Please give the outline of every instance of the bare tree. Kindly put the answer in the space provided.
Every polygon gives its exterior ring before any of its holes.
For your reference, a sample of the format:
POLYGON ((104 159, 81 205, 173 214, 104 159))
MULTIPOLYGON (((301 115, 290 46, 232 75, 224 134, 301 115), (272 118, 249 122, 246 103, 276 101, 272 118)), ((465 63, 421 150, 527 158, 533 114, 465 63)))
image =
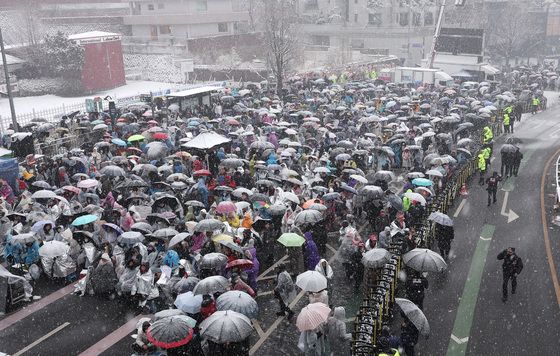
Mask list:
POLYGON ((506 65, 509 65, 509 61, 513 58, 526 56, 539 53, 537 48, 543 44, 543 33, 544 29, 538 18, 532 13, 526 11, 521 4, 513 2, 508 2, 498 11, 494 12, 488 22, 486 27, 487 35, 487 44, 489 51, 494 57, 503 58, 506 65))
POLYGON ((293 63, 296 52, 297 43, 296 24, 296 0, 262 0, 262 8, 263 12, 261 16, 264 40, 267 52, 267 60, 271 70, 276 80, 276 87, 277 93, 280 97, 282 93, 284 76, 293 63))

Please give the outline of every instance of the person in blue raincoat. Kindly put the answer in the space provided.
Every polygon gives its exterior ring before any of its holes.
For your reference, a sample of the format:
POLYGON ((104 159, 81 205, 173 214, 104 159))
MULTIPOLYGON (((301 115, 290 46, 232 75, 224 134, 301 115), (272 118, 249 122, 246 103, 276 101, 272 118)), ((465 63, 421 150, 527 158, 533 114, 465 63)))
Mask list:
POLYGON ((273 151, 268 157, 267 161, 267 165, 277 164, 277 157, 275 153, 273 151))
POLYGON ((180 258, 177 252, 173 250, 168 250, 163 260, 163 264, 168 266, 172 268, 178 267, 180 258))
POLYGON ((39 245, 37 241, 33 241, 25 244, 22 254, 20 256, 20 263, 23 263, 28 266, 38 262, 40 257, 39 256, 39 245))
POLYGON ((209 195, 208 189, 206 186, 205 177, 200 177, 196 186, 198 193, 200 201, 206 206, 204 207, 208 207, 208 193, 209 195))

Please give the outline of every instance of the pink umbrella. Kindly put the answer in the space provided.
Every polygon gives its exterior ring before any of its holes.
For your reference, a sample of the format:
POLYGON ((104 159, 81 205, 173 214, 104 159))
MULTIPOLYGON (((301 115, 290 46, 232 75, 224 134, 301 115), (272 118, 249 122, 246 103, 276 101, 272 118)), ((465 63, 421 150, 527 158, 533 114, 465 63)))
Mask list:
POLYGON ((81 181, 77 183, 78 188, 92 188, 97 187, 99 183, 97 180, 93 179, 86 179, 81 181))
POLYGON ((312 330, 317 329, 321 325, 326 322, 331 310, 329 307, 322 303, 312 303, 303 308, 297 318, 296 325, 300 331, 312 330))
POLYGON ((79 194, 81 192, 79 188, 74 186, 66 185, 68 186, 63 186, 62 189, 67 191, 72 192, 76 194, 79 194))
POLYGON ((230 201, 223 201, 218 204, 216 208, 216 212, 222 214, 227 214, 238 211, 234 203, 230 201))

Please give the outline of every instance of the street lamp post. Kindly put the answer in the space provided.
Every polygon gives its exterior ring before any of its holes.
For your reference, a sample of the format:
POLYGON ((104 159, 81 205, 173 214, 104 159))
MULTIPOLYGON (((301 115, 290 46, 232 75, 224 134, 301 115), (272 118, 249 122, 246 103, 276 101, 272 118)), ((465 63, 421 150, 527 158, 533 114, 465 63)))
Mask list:
POLYGON ((0 29, 0 48, 2 57, 2 61, 4 70, 5 80, 7 89, 7 93, 11 112, 12 122, 14 131, 18 131, 17 119, 16 116, 11 87, 7 60, 6 58, 4 45, 1 28, 0 29))

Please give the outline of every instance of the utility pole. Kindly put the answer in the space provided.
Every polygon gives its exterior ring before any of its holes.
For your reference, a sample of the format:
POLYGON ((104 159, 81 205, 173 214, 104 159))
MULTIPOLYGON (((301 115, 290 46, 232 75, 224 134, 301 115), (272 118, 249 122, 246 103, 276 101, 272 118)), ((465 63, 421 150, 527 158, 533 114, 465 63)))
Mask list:
POLYGON ((432 69, 435 58, 436 52, 436 46, 440 33, 444 10, 446 4, 446 0, 442 0, 438 17, 435 30, 433 39, 431 47, 430 55, 427 65, 428 63, 428 68, 432 69))
POLYGON ((7 89, 7 93, 9 101, 11 113, 13 127, 14 131, 18 132, 17 127, 18 129, 17 121, 14 104, 12 95, 12 91, 10 81, 8 65, 6 57, 4 45, 1 28, 0 29, 0 48, 2 57, 3 69, 4 67, 5 80, 7 89))

